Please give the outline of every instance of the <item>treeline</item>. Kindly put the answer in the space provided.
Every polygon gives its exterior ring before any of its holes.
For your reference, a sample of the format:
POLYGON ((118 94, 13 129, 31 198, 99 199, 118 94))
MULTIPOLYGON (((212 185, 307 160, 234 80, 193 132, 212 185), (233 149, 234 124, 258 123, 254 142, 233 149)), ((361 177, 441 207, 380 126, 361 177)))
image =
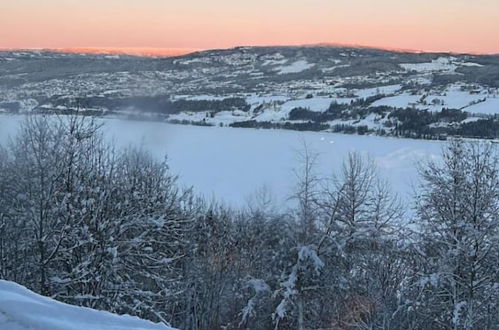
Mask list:
MULTIPOLYGON (((229 127, 242 128, 250 128, 273 129, 284 129, 300 131, 325 131, 329 130, 336 133, 355 134, 364 135, 373 131, 369 129, 369 127, 365 125, 338 124, 332 125, 316 121, 294 122, 289 121, 281 122, 260 121, 252 120, 245 121, 242 121, 231 123, 229 127)), ((172 123, 177 123, 195 125, 199 123, 188 121, 169 121, 172 123)), ((380 129, 373 132, 378 135, 386 135, 387 133, 384 129, 380 129)))
MULTIPOLYGON (((444 139, 448 136, 475 138, 495 139, 499 137, 499 120, 498 116, 467 122, 462 122, 469 117, 466 112, 458 109, 446 109, 436 112, 411 108, 399 109, 386 106, 369 107, 365 102, 371 102, 362 99, 352 104, 340 104, 333 102, 328 110, 324 112, 313 111, 307 108, 299 107, 295 108, 290 111, 288 119, 292 121, 307 121, 308 126, 315 128, 310 130, 318 130, 329 121, 340 120, 359 120, 372 113, 382 118, 387 118, 383 128, 371 130, 364 126, 345 124, 336 124, 331 127, 334 132, 340 132, 350 134, 355 133, 359 134, 374 133, 378 135, 384 135, 389 134, 411 138, 428 139, 444 139)), ((268 128, 260 123, 254 123, 256 127, 268 128)))
POLYGON ((353 100, 349 103, 339 103, 333 100, 327 110, 323 112, 313 111, 307 108, 299 107, 292 109, 289 114, 289 120, 308 120, 312 121, 323 122, 340 119, 344 120, 365 118, 369 113, 379 113, 378 108, 374 107, 370 109, 370 105, 374 102, 385 97, 384 93, 374 96, 353 100))
POLYGON ((496 329, 499 322, 499 179, 497 146, 491 143, 452 141, 445 146, 441 159, 420 166, 421 181, 413 205, 402 204, 377 175, 373 163, 357 154, 348 155, 340 171, 331 177, 321 178, 315 172, 317 156, 305 147, 295 174, 294 202, 287 211, 275 210, 270 194, 264 190, 257 193, 244 209, 234 210, 196 197, 191 190, 179 189, 165 162, 158 161, 145 151, 138 149, 117 150, 104 142, 95 123, 82 117, 72 117, 59 120, 34 117, 28 119, 13 142, 0 152, 0 278, 18 282, 38 292, 72 304, 134 315, 187 329, 496 329))
POLYGON ((285 129, 301 131, 322 131, 328 129, 329 125, 323 123, 308 121, 310 122, 274 122, 266 121, 246 120, 248 121, 243 121, 231 123, 229 127, 242 128, 252 128, 275 129, 285 129))
MULTIPOLYGON (((249 111, 250 107, 244 98, 234 97, 230 97, 222 99, 192 100, 187 100, 183 99, 173 100, 167 95, 159 95, 157 96, 138 96, 122 97, 118 98, 114 97, 104 97, 98 96, 78 98, 76 101, 68 101, 68 99, 56 97, 45 99, 40 101, 41 104, 50 104, 55 108, 62 106, 71 109, 87 108, 89 109, 102 108, 111 111, 118 111, 132 108, 140 111, 163 114, 176 114, 182 112, 211 112, 230 111, 234 110, 249 111)), ((38 113, 45 111, 43 106, 37 108, 38 113)), ((57 109, 59 114, 61 109, 57 109)))
POLYGON ((499 116, 467 122, 463 122, 468 116, 466 112, 456 109, 444 109, 439 112, 432 112, 425 110, 421 110, 408 108, 406 109, 399 109, 392 112, 387 117, 395 121, 389 126, 394 128, 394 134, 398 136, 414 137, 419 138, 429 138, 439 136, 455 136, 471 138, 479 138, 494 139, 499 137, 499 116))

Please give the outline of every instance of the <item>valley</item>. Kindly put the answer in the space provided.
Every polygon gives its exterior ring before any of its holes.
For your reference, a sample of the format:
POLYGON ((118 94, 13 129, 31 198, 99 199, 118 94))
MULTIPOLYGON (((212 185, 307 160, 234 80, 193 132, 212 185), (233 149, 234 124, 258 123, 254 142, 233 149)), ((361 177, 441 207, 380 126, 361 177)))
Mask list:
POLYGON ((305 131, 320 131, 444 140, 451 136, 494 139, 498 137, 499 91, 499 56, 392 52, 373 49, 311 46, 307 47, 240 47, 232 49, 206 51, 168 58, 155 58, 110 54, 86 54, 22 51, 0 52, 0 111, 10 113, 68 113, 76 111, 86 115, 165 121, 176 124, 262 128, 278 128, 305 131))

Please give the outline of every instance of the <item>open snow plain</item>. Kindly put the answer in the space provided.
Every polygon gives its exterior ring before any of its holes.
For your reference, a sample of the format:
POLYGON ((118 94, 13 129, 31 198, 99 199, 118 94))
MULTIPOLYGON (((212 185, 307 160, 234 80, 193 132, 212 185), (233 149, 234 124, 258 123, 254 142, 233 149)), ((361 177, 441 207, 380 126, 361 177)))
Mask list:
MULTIPOLYGON (((141 145, 158 157, 168 156, 168 163, 172 171, 179 176, 179 182, 184 186, 193 186, 195 191, 207 197, 223 201, 232 206, 245 206, 249 197, 264 186, 270 190, 274 196, 277 205, 284 206, 292 192, 296 179, 293 170, 300 166, 298 152, 303 149, 304 143, 311 150, 319 154, 317 171, 320 176, 327 177, 339 169, 344 158, 350 151, 357 151, 372 158, 378 167, 378 172, 405 201, 409 202, 418 179, 417 165, 425 161, 438 158, 443 144, 437 141, 417 140, 372 136, 366 136, 313 132, 302 132, 283 130, 243 129, 235 128, 174 125, 160 122, 141 122, 107 118, 98 120, 104 123, 103 129, 106 139, 114 142, 117 146, 124 147, 130 144, 141 145)), ((24 116, 10 115, 0 115, 0 143, 5 144, 10 137, 14 136, 24 116)))

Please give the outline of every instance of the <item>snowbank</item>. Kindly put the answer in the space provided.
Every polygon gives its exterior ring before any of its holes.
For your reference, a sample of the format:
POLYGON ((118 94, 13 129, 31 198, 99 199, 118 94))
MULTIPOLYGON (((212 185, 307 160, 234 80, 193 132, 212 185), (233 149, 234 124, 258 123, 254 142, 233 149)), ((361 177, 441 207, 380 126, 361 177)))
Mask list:
POLYGON ((91 330, 153 330, 151 329, 174 330, 162 324, 157 324, 131 316, 125 315, 121 316, 106 312, 65 304, 43 296, 34 293, 22 286, 12 282, 0 280, 0 329, 11 330, 91 330))

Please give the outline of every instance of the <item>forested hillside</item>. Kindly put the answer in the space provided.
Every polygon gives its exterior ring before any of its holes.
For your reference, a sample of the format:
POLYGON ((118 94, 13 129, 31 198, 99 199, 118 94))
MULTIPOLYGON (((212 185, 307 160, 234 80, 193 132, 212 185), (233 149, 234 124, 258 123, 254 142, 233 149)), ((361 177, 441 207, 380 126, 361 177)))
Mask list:
POLYGON ((0 113, 73 113, 77 110, 87 115, 166 121, 173 123, 213 126, 277 128, 306 131, 323 131, 445 140, 449 137, 484 138, 495 139, 499 138, 499 56, 439 53, 417 53, 390 51, 378 49, 318 45, 314 46, 266 47, 240 47, 229 49, 204 51, 171 58, 155 58, 121 55, 91 54, 78 54, 44 51, 0 51, 0 113))

